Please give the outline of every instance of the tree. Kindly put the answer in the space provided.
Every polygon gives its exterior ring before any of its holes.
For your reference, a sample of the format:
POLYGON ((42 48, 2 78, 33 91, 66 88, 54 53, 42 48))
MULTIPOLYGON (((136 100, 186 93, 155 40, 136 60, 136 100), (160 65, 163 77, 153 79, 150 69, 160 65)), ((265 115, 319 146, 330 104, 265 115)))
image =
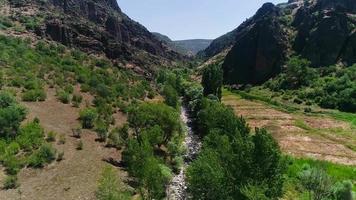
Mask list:
POLYGON ((129 111, 128 120, 129 125, 134 131, 137 139, 139 140, 143 139, 139 136, 144 130, 155 126, 159 126, 163 132, 163 142, 166 143, 170 140, 173 135, 181 133, 181 126, 178 113, 175 109, 164 104, 158 103, 143 103, 136 106, 129 111))
POLYGON ((202 84, 204 88, 204 96, 208 96, 210 94, 214 95, 220 99, 221 99, 222 93, 221 89, 223 84, 223 72, 220 66, 216 65, 209 65, 204 69, 203 74, 202 80, 202 84))
POLYGON ((122 184, 121 180, 118 177, 114 170, 112 166, 108 166, 103 169, 96 193, 95 194, 98 200, 126 200, 131 199, 129 193, 125 191, 125 189, 122 184))
POLYGON ((204 199, 208 200, 223 199, 230 199, 230 188, 225 186, 230 183, 225 173, 224 167, 220 163, 224 162, 219 158, 219 154, 211 150, 207 150, 202 152, 198 158, 194 161, 188 169, 187 172, 188 189, 193 199, 204 199))
POLYGON ((165 99, 165 103, 170 106, 174 108, 176 108, 178 107, 179 99, 178 93, 174 87, 168 84, 166 84, 163 89, 163 92, 162 92, 165 99))
POLYGON ((266 183, 269 189, 267 190, 265 195, 270 198, 275 199, 281 196, 283 192, 282 190, 283 186, 283 174, 286 169, 284 161, 282 158, 282 154, 278 144, 271 135, 267 133, 266 129, 260 129, 256 128, 256 133, 253 137, 254 148, 253 153, 253 173, 255 181, 264 182, 266 183))
POLYGON ((285 71, 285 84, 284 84, 287 88, 288 89, 297 89, 302 86, 308 86, 316 77, 316 73, 314 69, 310 68, 310 61, 295 56, 290 59, 287 63, 287 67, 285 71))

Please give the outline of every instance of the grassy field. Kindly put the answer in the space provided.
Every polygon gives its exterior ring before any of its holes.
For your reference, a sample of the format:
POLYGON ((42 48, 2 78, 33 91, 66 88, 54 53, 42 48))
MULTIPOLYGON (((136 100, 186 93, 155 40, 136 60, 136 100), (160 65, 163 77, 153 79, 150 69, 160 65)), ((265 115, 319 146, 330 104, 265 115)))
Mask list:
POLYGON ((312 107, 312 112, 304 112, 305 105, 302 105, 285 102, 276 98, 268 97, 268 92, 262 90, 260 96, 257 90, 249 93, 245 92, 231 92, 224 89, 222 102, 232 107, 237 115, 241 115, 246 118, 251 127, 263 127, 270 131, 277 140, 282 148, 286 153, 297 157, 304 158, 304 157, 330 161, 336 163, 351 165, 356 165, 356 130, 352 122, 354 114, 343 113, 338 111, 324 110, 316 107, 312 107), (332 113, 338 113, 338 117, 334 117, 332 113))

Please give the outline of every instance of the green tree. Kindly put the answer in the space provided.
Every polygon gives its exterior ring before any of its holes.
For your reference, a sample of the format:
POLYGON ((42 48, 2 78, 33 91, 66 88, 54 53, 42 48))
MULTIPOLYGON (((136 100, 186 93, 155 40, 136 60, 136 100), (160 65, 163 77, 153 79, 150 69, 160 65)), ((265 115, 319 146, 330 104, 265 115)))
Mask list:
POLYGON ((99 181, 98 187, 95 194, 97 199, 100 200, 126 200, 131 199, 129 194, 125 189, 122 182, 118 177, 114 170, 111 166, 108 166, 103 169, 100 180, 99 181))
POLYGON ((179 103, 179 98, 178 93, 174 87, 168 84, 167 83, 164 87, 162 92, 165 99, 165 103, 170 106, 174 108, 177 108, 179 103))
POLYGON ((203 72, 202 83, 203 88, 204 86, 204 96, 207 96, 211 94, 214 95, 220 99, 221 99, 222 95, 222 91, 221 90, 223 83, 223 72, 220 66, 216 65, 210 65, 206 67, 203 72))
POLYGON ((281 196, 283 192, 282 190, 283 186, 283 175, 286 169, 284 161, 282 158, 282 153, 276 140, 264 129, 256 129, 256 133, 253 137, 254 148, 253 153, 253 169, 254 181, 265 182, 268 188, 265 195, 270 198, 275 199, 281 196))
POLYGON ((128 119, 129 126, 133 129, 137 139, 140 140, 139 134, 146 129, 148 129, 157 125, 162 129, 163 133, 163 140, 165 144, 170 140, 173 135, 181 133, 181 126, 178 113, 175 109, 164 104, 158 103, 142 103, 137 106, 133 107, 129 112, 128 119))

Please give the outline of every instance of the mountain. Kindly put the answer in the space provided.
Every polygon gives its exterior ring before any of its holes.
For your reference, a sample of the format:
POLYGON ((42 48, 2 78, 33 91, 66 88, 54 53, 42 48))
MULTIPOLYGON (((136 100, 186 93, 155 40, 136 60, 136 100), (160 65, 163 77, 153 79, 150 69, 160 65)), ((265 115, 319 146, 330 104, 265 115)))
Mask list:
POLYGON ((165 46, 143 26, 129 18, 126 14, 122 12, 116 0, 50 0, 46 1, 28 0, 10 0, 8 4, 9 10, 8 15, 16 21, 21 21, 25 24, 29 24, 28 31, 35 33, 37 37, 44 38, 58 42, 70 47, 76 47, 85 52, 106 55, 108 58, 124 65, 129 63, 141 69, 138 71, 152 71, 152 66, 171 62, 182 58, 181 55, 169 49, 165 46), (31 22, 33 26, 30 26, 31 22))
POLYGON ((258 84, 264 82, 278 73, 290 55, 299 55, 303 58, 308 59, 313 67, 318 67, 327 66, 339 63, 346 65, 350 65, 356 62, 356 35, 355 0, 315 0, 309 1, 291 0, 287 3, 276 5, 269 3, 264 4, 256 13, 255 15, 244 22, 237 28, 231 32, 213 41, 209 47, 197 54, 206 59, 207 59, 231 48, 226 56, 223 66, 224 74, 224 79, 227 84, 243 84, 247 83, 258 84))
POLYGON ((212 40, 206 39, 199 39, 183 40, 179 40, 175 41, 171 40, 168 36, 155 32, 152 33, 156 36, 157 40, 158 39, 164 43, 170 48, 175 51, 185 55, 191 56, 195 56, 198 52, 203 50, 209 46, 212 40))
POLYGON ((189 54, 196 55, 199 51, 203 50, 209 46, 212 41, 213 40, 205 39, 192 39, 190 40, 182 40, 174 41, 174 43, 178 46, 183 48, 187 50, 189 54))

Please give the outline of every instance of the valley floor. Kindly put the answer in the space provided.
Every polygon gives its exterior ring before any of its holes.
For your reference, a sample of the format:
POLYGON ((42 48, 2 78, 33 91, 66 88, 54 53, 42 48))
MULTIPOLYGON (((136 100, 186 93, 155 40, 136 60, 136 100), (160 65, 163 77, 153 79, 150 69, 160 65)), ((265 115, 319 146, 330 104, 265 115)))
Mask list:
POLYGON ((348 165, 356 165, 356 130, 354 126, 346 122, 337 120, 329 116, 324 115, 308 114, 301 112, 288 112, 261 101, 244 99, 237 94, 225 91, 222 99, 223 103, 232 107, 235 111, 237 115, 242 115, 250 125, 251 128, 259 127, 263 127, 270 131, 278 141, 283 151, 291 155, 298 157, 305 157, 329 161, 336 163, 348 165))

